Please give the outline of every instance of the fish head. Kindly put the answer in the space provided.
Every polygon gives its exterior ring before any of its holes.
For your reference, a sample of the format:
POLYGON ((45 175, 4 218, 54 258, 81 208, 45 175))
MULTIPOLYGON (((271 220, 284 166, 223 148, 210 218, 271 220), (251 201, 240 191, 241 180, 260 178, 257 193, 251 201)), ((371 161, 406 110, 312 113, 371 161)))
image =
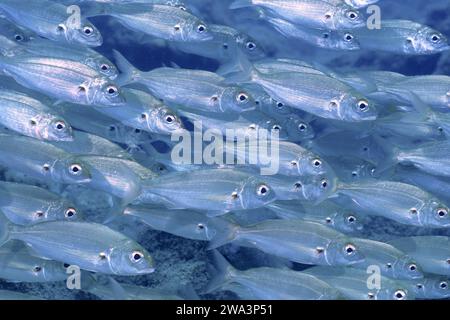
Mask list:
POLYGON ((276 200, 276 196, 274 191, 271 186, 262 179, 258 179, 257 177, 249 177, 243 184, 238 196, 241 200, 242 205, 243 209, 247 209, 258 208, 270 203, 276 200))
POLYGON ((46 140, 53 141, 72 141, 74 140, 72 127, 63 119, 59 118, 53 118, 48 124, 45 128, 45 132, 43 136, 46 140))
POLYGON ((307 175, 310 176, 326 176, 330 180, 336 176, 335 172, 328 163, 319 156, 313 153, 307 152, 306 153, 302 153, 297 156, 296 159, 292 159, 291 164, 293 167, 297 168, 298 175, 303 176, 307 175))
POLYGON ((450 288, 449 290, 450 283, 450 279, 444 276, 436 276, 422 279, 416 282, 415 287, 416 285, 415 291, 416 290, 418 296, 429 299, 442 299, 450 297, 450 288))
POLYGON ((408 290, 406 286, 403 286, 395 282, 395 286, 391 286, 383 287, 376 293, 376 300, 414 300, 415 296, 412 290, 408 290))
POLYGON ((311 139, 315 136, 315 132, 313 127, 306 121, 297 116, 294 115, 287 118, 285 122, 286 131, 289 137, 292 141, 301 141, 311 139))
MULTIPOLYGON (((346 32, 338 31, 336 32, 331 32, 330 35, 329 39, 330 43, 329 47, 341 50, 346 50, 351 51, 360 49, 360 43, 356 37, 352 32, 348 31, 346 32)), ((324 35, 326 34, 325 32, 324 35)))
MULTIPOLYGON (((437 228, 443 228, 450 227, 450 219, 449 208, 444 204, 436 199, 432 199, 420 210, 418 210, 419 218, 420 222, 425 226, 437 228)), ((410 214, 414 214, 413 210, 410 214)))
POLYGON ((70 184, 74 184, 89 183, 92 178, 89 166, 78 158, 74 156, 69 156, 69 157, 55 161, 51 169, 51 175, 53 180, 62 183, 70 184))
POLYGON ((364 261, 365 257, 356 244, 352 242, 349 238, 342 237, 334 240, 330 242, 326 249, 326 259, 328 264, 338 266, 346 266, 358 263, 364 261))
POLYGON ((50 221, 82 221, 82 214, 71 202, 66 200, 61 201, 57 201, 50 204, 46 213, 46 219, 50 221))
POLYGON ((104 58, 95 58, 93 62, 93 67, 101 74, 111 80, 115 80, 119 75, 119 72, 116 66, 108 60, 104 58))
POLYGON ((33 269, 33 271, 38 274, 43 280, 48 281, 55 281, 67 279, 67 275, 66 271, 68 266, 67 264, 52 260, 43 260, 41 264, 37 265, 33 269))
POLYGON ((312 201, 316 203, 320 203, 328 198, 333 195, 336 190, 337 186, 337 177, 329 177, 320 175, 318 176, 311 176, 303 177, 297 184, 298 190, 302 193, 304 200, 312 201))
POLYGON ((337 211, 334 216, 327 217, 327 222, 328 224, 328 219, 332 219, 332 222, 335 228, 341 232, 346 233, 354 233, 363 230, 363 225, 362 218, 356 214, 352 212, 344 211, 337 211))
POLYGON ((245 89, 235 86, 227 86, 223 91, 219 99, 220 99, 219 103, 221 108, 224 112, 229 111, 240 113, 246 111, 252 110, 256 108, 256 104, 254 99, 252 95, 245 89))
POLYGON ((285 127, 281 125, 282 124, 274 119, 267 117, 263 117, 265 118, 258 121, 257 126, 253 124, 249 126, 249 131, 252 132, 254 128, 255 129, 262 129, 267 131, 267 137, 271 137, 272 139, 276 139, 276 137, 271 135, 277 133, 279 141, 280 140, 287 140, 288 138, 288 133, 285 127))
POLYGON ((406 38, 406 47, 410 53, 428 54, 437 53, 448 50, 450 50, 450 46, 448 42, 448 38, 441 33, 429 27, 422 27, 414 37, 406 38))
POLYGON ((374 104, 367 99, 363 97, 356 93, 349 93, 341 96, 340 99, 330 102, 338 107, 338 113, 341 119, 345 121, 355 122, 364 121, 371 121, 376 120, 378 114, 374 104))
POLYGON ((182 41, 187 42, 196 42, 209 41, 215 39, 207 24, 200 20, 196 19, 187 19, 180 25, 176 25, 174 28, 176 35, 179 33, 177 37, 182 41))
POLYGON ((246 34, 240 33, 235 38, 235 40, 240 51, 247 56, 250 60, 254 60, 263 58, 265 55, 264 51, 260 45, 256 42, 256 40, 246 34))
POLYGON ((66 32, 66 38, 70 40, 70 42, 76 44, 85 46, 96 47, 101 46, 103 42, 102 36, 99 30, 92 24, 86 21, 82 21, 79 27, 80 28, 66 27, 64 31, 62 25, 59 25, 57 30, 61 32, 66 32))
POLYGON ((335 7, 335 11, 334 14, 327 14, 326 16, 327 20, 329 16, 334 18, 334 24, 337 29, 351 29, 365 25, 364 15, 356 9, 344 4, 335 7))
POLYGON ((160 134, 164 134, 168 135, 176 132, 180 132, 184 130, 184 127, 180 119, 175 112, 164 106, 160 106, 155 108, 147 113, 141 113, 141 119, 147 122, 147 125, 150 131, 155 132, 160 134))
POLYGON ((405 255, 400 258, 393 264, 389 266, 390 272, 395 279, 419 279, 424 277, 423 272, 421 268, 412 258, 407 255, 405 255))
POLYGON ((110 82, 105 79, 96 79, 92 82, 87 94, 92 95, 88 101, 92 101, 92 104, 102 106, 118 106, 123 105, 127 102, 120 88, 115 84, 110 82))
POLYGON ((111 269, 115 274, 130 275, 147 274, 155 271, 153 258, 151 256, 143 247, 131 240, 128 240, 123 242, 119 245, 111 249, 109 256, 111 269))

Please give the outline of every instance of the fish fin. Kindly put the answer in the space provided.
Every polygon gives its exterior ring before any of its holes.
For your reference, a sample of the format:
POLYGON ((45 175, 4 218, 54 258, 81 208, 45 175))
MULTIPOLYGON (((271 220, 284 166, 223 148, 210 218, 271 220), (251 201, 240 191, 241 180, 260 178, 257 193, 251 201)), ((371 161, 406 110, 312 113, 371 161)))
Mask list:
POLYGON ((12 225, 10 221, 6 218, 3 213, 0 213, 0 246, 1 246, 6 243, 10 240, 10 231, 12 227, 12 225))
POLYGON ((236 270, 217 250, 213 250, 211 256, 212 260, 213 268, 209 267, 214 275, 214 276, 203 291, 202 293, 205 294, 210 293, 219 289, 225 285, 231 282, 236 272, 236 270))
POLYGON ((240 226, 236 224, 231 221, 226 222, 230 222, 223 225, 223 229, 217 231, 217 232, 212 239, 211 239, 207 248, 209 250, 217 248, 233 241, 236 239, 238 230, 239 230, 240 226))
POLYGON ((249 7, 253 6, 253 4, 252 0, 235 0, 230 4, 229 9, 234 10, 234 9, 238 9, 242 8, 249 7))
POLYGON ((176 69, 181 69, 181 67, 179 65, 172 61, 171 63, 170 61, 170 67, 176 69))
POLYGON ((123 287, 117 281, 111 277, 108 277, 108 286, 111 290, 117 300, 126 300, 127 296, 127 294, 123 287))
POLYGON ((230 63, 225 64, 216 71, 216 73, 224 77, 224 84, 247 83, 251 83, 258 77, 259 73, 257 70, 243 53, 238 52, 230 63))
POLYGON ((116 78, 116 83, 117 83, 122 86, 125 85, 132 83, 137 82, 140 77, 140 71, 133 66, 120 52, 114 49, 113 50, 113 55, 118 68, 121 72, 121 73, 117 79, 116 78))
POLYGON ((385 139, 379 138, 381 137, 373 136, 374 140, 383 148, 386 153, 386 156, 383 162, 378 164, 374 170, 373 175, 376 178, 380 178, 382 174, 387 172, 389 170, 394 168, 399 162, 398 156, 401 151, 400 148, 394 145, 385 139))

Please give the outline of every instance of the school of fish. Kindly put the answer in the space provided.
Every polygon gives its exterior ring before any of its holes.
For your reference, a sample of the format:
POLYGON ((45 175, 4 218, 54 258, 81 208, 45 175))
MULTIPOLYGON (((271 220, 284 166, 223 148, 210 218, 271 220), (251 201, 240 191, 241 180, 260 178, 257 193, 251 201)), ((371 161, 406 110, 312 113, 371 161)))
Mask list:
POLYGON ((64 299, 66 295, 39 295, 39 290, 57 287, 81 298, 113 300, 180 299, 307 300, 390 300, 445 299, 450 297, 450 95, 449 75, 407 75, 385 70, 343 69, 301 56, 307 50, 344 55, 356 52, 373 52, 412 61, 427 56, 438 56, 450 52, 450 44, 445 34, 419 22, 403 19, 375 19, 381 0, 0 0, 0 300, 64 299), (170 277, 154 280, 166 268, 172 244, 195 244, 176 265, 188 265, 192 251, 201 250, 207 269, 203 280, 167 285, 170 277), (252 139, 236 142, 230 131, 252 138, 265 131, 279 138, 277 154, 262 153, 252 139), (192 162, 177 162, 172 158, 179 141, 173 137, 194 136, 205 133, 199 145, 194 141, 182 154, 192 162), (369 232, 375 223, 396 226, 400 231, 373 238, 369 232), (215 155, 234 160, 232 164, 213 163, 200 159, 213 144, 215 155), (299 44, 296 57, 273 49, 281 40, 299 44), (115 33, 133 40, 131 45, 116 43, 115 33), (276 174, 262 174, 264 168, 276 160, 276 174), (175 57, 196 61, 197 68, 189 68, 175 57), (155 47, 171 52, 168 64, 155 47), (145 70, 137 52, 154 67, 145 70))

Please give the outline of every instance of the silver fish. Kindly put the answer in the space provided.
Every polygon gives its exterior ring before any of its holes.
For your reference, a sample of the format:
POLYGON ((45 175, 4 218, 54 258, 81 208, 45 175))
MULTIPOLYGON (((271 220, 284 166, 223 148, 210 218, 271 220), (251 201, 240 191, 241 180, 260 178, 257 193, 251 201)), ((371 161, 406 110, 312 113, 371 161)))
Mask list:
POLYGON ((6 182, 0 181, 0 209, 7 218, 14 223, 20 225, 31 225, 43 222, 60 220, 75 221, 80 220, 81 215, 73 203, 53 193, 39 187, 10 182, 6 182))
POLYGON ((0 89, 0 102, 2 105, 2 112, 0 115, 0 123, 10 129, 23 135, 35 138, 40 140, 53 141, 73 141, 72 129, 67 121, 60 116, 50 108, 39 101, 25 94, 15 91, 0 89))
POLYGON ((6 222, 2 215, 0 235, 0 242, 4 243, 10 240, 19 240, 25 243, 39 256, 73 265, 77 265, 82 269, 95 272, 101 272, 106 274, 129 275, 147 274, 154 271, 153 261, 149 253, 140 245, 120 233, 100 224, 81 222, 47 222, 28 227, 13 226, 6 222))
POLYGON ((237 244, 259 249, 264 252, 288 259, 292 261, 304 264, 325 265, 351 265, 364 260, 364 253, 355 245, 351 239, 339 232, 315 222, 300 220, 267 220, 251 226, 241 227, 236 225, 223 231, 221 235, 217 237, 210 242, 210 248, 215 248, 231 242, 236 242, 237 244))
POLYGON ((253 299, 270 300, 335 300, 341 297, 340 293, 330 285, 310 275, 300 272, 287 269, 280 269, 264 267, 250 269, 243 271, 238 270, 231 266, 226 259, 217 252, 214 252, 214 265, 217 273, 208 285, 206 291, 211 292, 218 289, 229 289, 231 284, 239 284, 248 290, 251 294, 253 299))
POLYGON ((2 0, 0 4, 0 10, 8 19, 17 24, 32 30, 41 36, 55 41, 96 47, 102 45, 103 40, 99 31, 90 23, 81 17, 80 25, 72 25, 70 18, 70 11, 68 11, 68 7, 62 4, 44 0, 36 0, 31 3, 27 1, 6 0, 2 0))

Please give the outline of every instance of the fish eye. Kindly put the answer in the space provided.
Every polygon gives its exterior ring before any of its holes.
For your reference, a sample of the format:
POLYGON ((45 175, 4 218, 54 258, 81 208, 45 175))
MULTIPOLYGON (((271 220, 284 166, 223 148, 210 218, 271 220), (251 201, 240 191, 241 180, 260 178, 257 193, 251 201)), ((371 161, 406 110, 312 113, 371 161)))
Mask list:
POLYGON ((41 271, 42 269, 43 268, 39 266, 35 266, 33 269, 33 272, 37 273, 41 271))
POLYGON ((361 100, 358 102, 358 106, 359 110, 363 111, 364 112, 368 110, 369 108, 369 103, 365 100, 361 100))
POLYGON ((299 131, 303 132, 307 129, 307 125, 303 123, 300 123, 298 126, 299 131))
POLYGON ((447 264, 449 264, 450 266, 450 258, 446 260, 447 264))
POLYGON ((16 41, 22 41, 24 38, 22 35, 18 34, 17 33, 14 37, 16 41))
POLYGON ((423 288, 423 284, 419 283, 415 286, 419 289, 422 289, 423 288))
POLYGON ((175 25, 174 28, 175 31, 180 31, 181 29, 182 28, 178 25, 175 25))
POLYGON ((132 262, 136 263, 140 261, 141 261, 144 256, 144 254, 142 252, 138 251, 134 251, 130 256, 132 262))
POLYGON ((357 12, 355 11, 351 11, 347 12, 347 17, 352 20, 356 20, 359 16, 357 12))
POLYGON ((37 211, 35 214, 35 215, 37 218, 41 218, 44 217, 44 213, 41 211, 37 211))
POLYGON ((47 172, 48 171, 50 170, 50 165, 46 164, 43 165, 43 170, 47 172))
POLYGON ((375 298, 375 295, 373 293, 369 292, 368 294, 368 298, 371 300, 375 298))
POLYGON ((134 133, 139 134, 141 133, 141 130, 136 128, 135 130, 134 128, 134 133))
POLYGON ((201 223, 200 222, 197 226, 198 229, 201 230, 205 229, 205 226, 201 223))
POLYGON ((268 186, 264 184, 262 184, 258 186, 257 190, 257 194, 260 196, 264 196, 268 194, 270 190, 268 186))
POLYGON ((325 188, 323 189, 327 188, 328 185, 328 181, 325 179, 321 181, 321 184, 322 188, 325 188))
POLYGON ((322 36, 324 39, 328 39, 330 35, 328 34, 330 33, 323 33, 322 36))
POLYGON ((118 92, 118 88, 115 86, 111 85, 106 88, 106 90, 107 94, 111 96, 117 96, 119 91, 118 92))
POLYGON ((279 131, 283 128, 281 126, 276 124, 277 125, 275 125, 271 128, 275 131, 279 131))
POLYGON ((114 132, 112 131, 116 131, 116 127, 112 125, 110 126, 109 127, 109 131, 114 132))
POLYGON ((332 17, 332 15, 330 14, 326 14, 325 17, 327 19, 331 19, 332 17))
POLYGON ((397 300, 404 300, 406 297, 406 292, 403 290, 396 290, 394 294, 394 298, 397 300))
POLYGON ((325 220, 327 224, 328 222, 328 224, 332 222, 332 219, 329 217, 328 216, 325 220))
POLYGON ((64 262, 63 267, 66 268, 70 267, 70 264, 66 263, 65 264, 64 262))
POLYGON ((238 94, 236 98, 239 103, 243 103, 247 101, 248 101, 249 97, 246 93, 241 92, 241 93, 238 94))
POLYGON ((319 159, 314 159, 312 162, 313 166, 316 167, 320 167, 322 165, 322 161, 319 159))
POLYGON ((284 105, 282 102, 278 102, 277 104, 277 108, 281 109, 282 107, 283 109, 284 105))
POLYGON ((229 47, 228 43, 224 43, 223 45, 223 49, 227 50, 229 47))
POLYGON ((251 130, 256 130, 256 124, 251 124, 251 126, 250 124, 248 128, 251 130))
POLYGON ((239 196, 237 192, 235 190, 233 193, 232 191, 231 197, 234 201, 236 199, 239 198, 239 196))
POLYGON ((84 34, 89 36, 93 34, 94 33, 94 29, 90 26, 84 26, 83 28, 83 32, 84 34))
POLYGON ((440 209, 436 209, 438 210, 436 211, 439 217, 442 218, 446 217, 448 214, 448 210, 445 208, 438 208, 440 209))
POLYGON ((187 11, 187 8, 181 5, 180 5, 178 6, 177 6, 180 10, 185 11, 187 11))
POLYGON ((347 217, 347 221, 350 223, 353 223, 357 220, 355 216, 350 215, 350 216, 347 217))
POLYGON ((107 64, 102 64, 100 67, 102 71, 106 71, 110 69, 110 66, 107 64))
POLYGON ((165 117, 165 121, 170 124, 174 122, 175 121, 175 117, 172 115, 166 115, 165 117))
POLYGON ((333 109, 338 107, 339 105, 340 104, 336 101, 331 101, 329 104, 330 107, 333 108, 333 109))
POLYGON ((391 263, 387 263, 386 266, 388 269, 392 268, 392 264, 391 263))
POLYGON ((301 189, 302 188, 302 184, 300 182, 296 182, 294 185, 294 189, 297 190, 301 189))
POLYGON ((65 129, 66 128, 66 124, 62 121, 57 121, 59 122, 56 122, 55 126, 56 130, 61 131, 65 129))
POLYGON ((411 213, 409 214, 417 215, 418 213, 418 209, 416 208, 411 208, 409 212, 411 213))
POLYGON ((296 161, 291 161, 291 165, 296 167, 297 165, 298 167, 298 162, 296 161))
POLYGON ((345 247, 345 251, 347 255, 351 255, 354 254, 355 250, 356 252, 356 247, 352 244, 347 244, 345 247))
POLYGON ((37 121, 35 119, 31 119, 30 121, 30 125, 32 126, 36 126, 37 125, 37 121))
POLYGON ((83 170, 82 169, 81 165, 77 164, 72 164, 70 167, 70 174, 77 176, 81 175, 83 170))
POLYGON ((57 27, 57 32, 60 32, 61 33, 66 31, 66 26, 63 24, 59 24, 57 27))
POLYGON ((206 26, 202 24, 201 24, 197 26, 197 29, 198 33, 202 33, 206 31, 206 26))
POLYGON ((442 289, 447 289, 448 287, 448 283, 445 281, 443 281, 439 283, 439 287, 442 289))
POLYGON ((431 38, 430 38, 433 43, 438 43, 441 39, 440 35, 436 34, 431 35, 431 38))
POLYGON ((65 216, 66 218, 70 218, 74 217, 77 213, 76 209, 74 208, 68 208, 65 212, 65 216))
POLYGON ((354 36, 352 34, 349 33, 345 34, 345 35, 344 39, 349 42, 353 40, 354 38, 354 36))
POLYGON ((255 43, 250 41, 251 42, 247 42, 246 47, 247 49, 251 51, 255 50, 256 46, 256 44, 255 43))
POLYGON ((103 260, 107 259, 107 254, 105 252, 101 252, 99 253, 99 257, 102 261, 103 260))
POLYGON ((417 269, 417 265, 415 264, 410 264, 408 267, 409 270, 412 271, 416 271, 417 269))

